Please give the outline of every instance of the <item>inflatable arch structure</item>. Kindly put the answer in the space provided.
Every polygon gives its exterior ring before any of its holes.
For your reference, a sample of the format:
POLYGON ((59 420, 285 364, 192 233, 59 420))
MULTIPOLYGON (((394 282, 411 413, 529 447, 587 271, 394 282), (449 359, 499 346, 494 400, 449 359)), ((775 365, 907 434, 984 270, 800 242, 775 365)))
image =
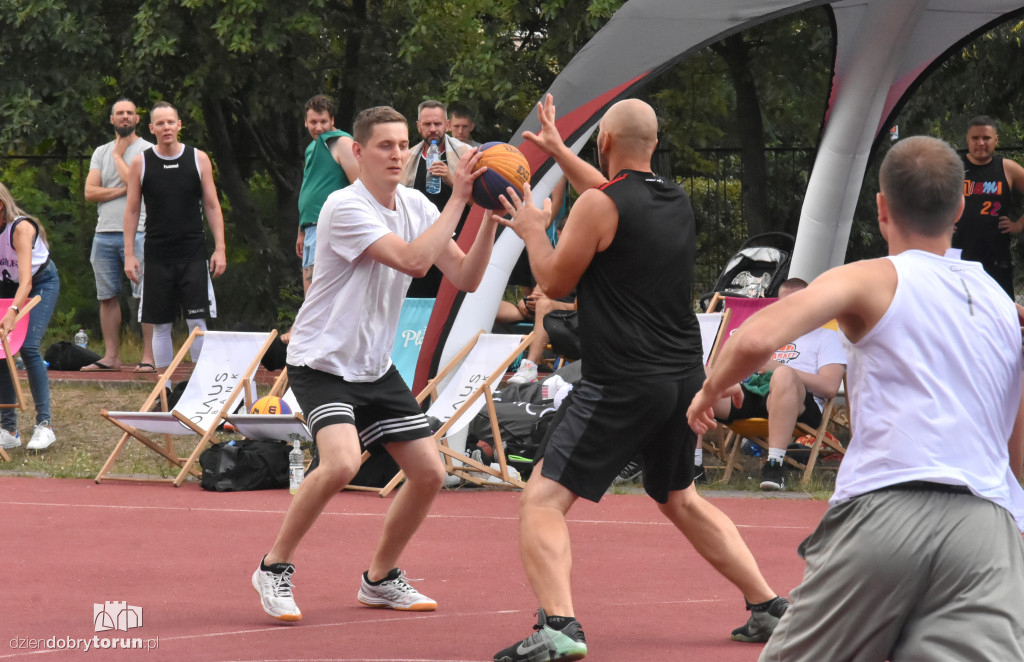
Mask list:
MULTIPOLYGON (((950 52, 969 39, 1022 12, 1024 0, 816 0, 799 2, 790 0, 629 0, 570 62, 548 90, 555 98, 560 133, 577 154, 594 130, 604 110, 685 57, 728 36, 764 22, 813 7, 826 6, 833 18, 836 43, 833 81, 821 139, 802 208, 791 272, 808 280, 844 260, 855 207, 872 147, 919 81, 950 52)), ((495 245, 490 266, 481 286, 473 294, 460 294, 444 280, 425 337, 416 373, 417 389, 480 328, 490 328, 510 272, 523 246, 513 232, 503 232, 495 245)), ((509 142, 520 147, 529 160, 534 174, 534 190, 540 200, 549 193, 562 172, 543 154, 521 138, 524 131, 540 129, 535 109, 509 142)), ((468 246, 475 234, 484 210, 474 207, 460 241, 468 246)))

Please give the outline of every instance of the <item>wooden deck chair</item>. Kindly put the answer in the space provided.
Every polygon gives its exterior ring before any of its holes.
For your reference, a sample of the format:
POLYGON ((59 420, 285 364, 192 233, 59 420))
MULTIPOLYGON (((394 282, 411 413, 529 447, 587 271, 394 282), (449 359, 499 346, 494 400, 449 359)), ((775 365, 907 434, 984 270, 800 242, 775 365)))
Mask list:
MULTIPOLYGON (((705 345, 706 358, 705 365, 712 366, 722 348, 734 332, 752 315, 777 300, 776 298, 757 298, 727 297, 715 292, 708 306, 708 311, 713 311, 719 302, 724 302, 722 314, 723 318, 718 334, 709 352, 705 345)), ((710 448, 714 454, 722 460, 726 467, 726 473, 722 480, 727 480, 731 475, 728 459, 730 451, 730 446, 733 442, 740 443, 742 438, 738 438, 731 434, 726 428, 723 432, 723 441, 721 446, 717 448, 711 446, 702 438, 702 444, 704 448, 710 448)), ((720 428, 724 428, 724 424, 719 424, 720 428)), ((713 315, 717 313, 703 313, 713 315)))
MULTIPOLYGON (((0 350, 3 354, 2 358, 6 361, 14 389, 16 400, 12 403, 0 403, 0 408, 15 408, 25 410, 26 404, 14 357, 20 350, 26 337, 30 320, 30 310, 42 300, 38 295, 28 300, 16 316, 15 325, 9 337, 0 333, 0 350)), ((13 303, 14 299, 0 299, 0 310, 8 310, 13 303)), ((9 462, 10 458, 4 449, 0 447, 0 459, 9 462)))
POLYGON ((247 410, 251 405, 255 391, 253 377, 263 356, 278 332, 253 333, 205 331, 196 327, 158 380, 152 392, 137 412, 103 410, 101 414, 124 433, 95 479, 98 484, 104 479, 165 482, 180 486, 189 473, 198 476, 200 472, 196 465, 200 453, 214 440, 218 427, 237 405, 239 395, 244 393, 244 404, 247 410), (181 469, 175 478, 158 479, 107 476, 130 439, 135 439, 181 469), (166 386, 199 334, 204 336, 203 350, 181 397, 172 410, 168 411, 166 386), (200 438, 190 456, 182 458, 174 451, 172 436, 197 434, 200 438), (164 445, 160 444, 146 433, 164 435, 164 445))
MULTIPOLYGON (((489 334, 481 331, 465 345, 434 378, 432 378, 416 398, 421 404, 431 397, 431 404, 426 413, 442 422, 442 426, 433 436, 444 459, 447 472, 479 485, 500 485, 522 488, 525 484, 509 472, 492 395, 510 364, 530 345, 533 335, 489 334), (499 468, 495 469, 470 458, 460 449, 450 448, 448 440, 464 433, 476 413, 486 405, 495 442, 495 455, 499 468)), ((380 496, 385 497, 404 479, 404 473, 400 471, 387 485, 379 490, 380 496)))
MULTIPOLYGON (((793 432, 794 438, 812 434, 814 438, 806 463, 794 458, 791 453, 786 453, 785 462, 803 471, 801 484, 806 485, 809 481, 823 445, 830 448, 841 456, 845 455, 846 449, 826 432, 832 417, 835 401, 834 397, 825 400, 822 407, 822 421, 816 429, 798 421, 793 432)), ((725 447, 731 447, 723 480, 728 481, 736 465, 742 439, 746 438, 768 451, 768 418, 752 418, 734 421, 725 425, 730 431, 725 447)), ((838 331, 838 326, 834 320, 822 326, 838 331)))
MULTIPOLYGON (((699 322, 703 352, 702 359, 704 365, 708 365, 716 354, 731 316, 731 309, 723 312, 698 313, 697 318, 699 322)), ((726 460, 725 454, 721 447, 717 447, 705 439, 704 435, 700 435, 700 441, 702 447, 710 452, 724 464, 726 460)))

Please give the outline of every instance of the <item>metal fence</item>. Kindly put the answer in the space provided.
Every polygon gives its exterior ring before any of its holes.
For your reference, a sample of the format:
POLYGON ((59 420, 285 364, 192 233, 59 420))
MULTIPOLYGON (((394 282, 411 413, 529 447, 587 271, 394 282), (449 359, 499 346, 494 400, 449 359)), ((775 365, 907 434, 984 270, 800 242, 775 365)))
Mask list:
MULTIPOLYGON (((697 223, 698 249, 694 291, 696 296, 711 289, 729 259, 750 235, 747 224, 748 211, 742 198, 742 182, 743 169, 739 149, 710 149, 697 151, 705 166, 698 171, 677 175, 676 179, 690 195, 697 223)), ((767 178, 767 203, 770 216, 768 230, 794 232, 797 223, 804 193, 815 152, 810 148, 775 148, 766 150, 767 178)))

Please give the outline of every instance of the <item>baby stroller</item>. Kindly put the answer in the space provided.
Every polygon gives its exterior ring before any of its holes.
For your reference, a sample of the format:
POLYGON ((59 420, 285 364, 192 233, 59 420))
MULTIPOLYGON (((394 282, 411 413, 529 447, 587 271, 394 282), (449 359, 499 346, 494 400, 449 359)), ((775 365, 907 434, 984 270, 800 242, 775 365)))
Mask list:
POLYGON ((744 241, 739 250, 729 260, 716 282, 712 291, 702 295, 700 299, 701 309, 705 310, 716 292, 726 296, 750 298, 773 297, 777 296, 779 287, 787 278, 795 240, 792 235, 781 232, 769 232, 753 236, 744 241))

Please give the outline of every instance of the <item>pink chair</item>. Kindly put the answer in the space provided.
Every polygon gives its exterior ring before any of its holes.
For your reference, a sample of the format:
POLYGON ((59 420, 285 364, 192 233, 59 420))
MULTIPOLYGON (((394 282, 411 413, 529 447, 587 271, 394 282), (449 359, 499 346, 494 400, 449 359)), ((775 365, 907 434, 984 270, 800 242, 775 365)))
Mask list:
MULTIPOLYGON (((40 297, 36 296, 29 300, 22 308, 16 317, 15 327, 9 336, 0 333, 0 359, 6 360, 16 395, 16 403, 0 403, 0 408, 12 408, 25 409, 26 405, 18 374, 14 356, 21 349, 27 334, 29 323, 29 311, 40 301, 40 297)), ((13 303, 14 299, 0 299, 0 310, 8 310, 13 303)), ((10 462, 10 456, 0 447, 0 459, 10 462)))

